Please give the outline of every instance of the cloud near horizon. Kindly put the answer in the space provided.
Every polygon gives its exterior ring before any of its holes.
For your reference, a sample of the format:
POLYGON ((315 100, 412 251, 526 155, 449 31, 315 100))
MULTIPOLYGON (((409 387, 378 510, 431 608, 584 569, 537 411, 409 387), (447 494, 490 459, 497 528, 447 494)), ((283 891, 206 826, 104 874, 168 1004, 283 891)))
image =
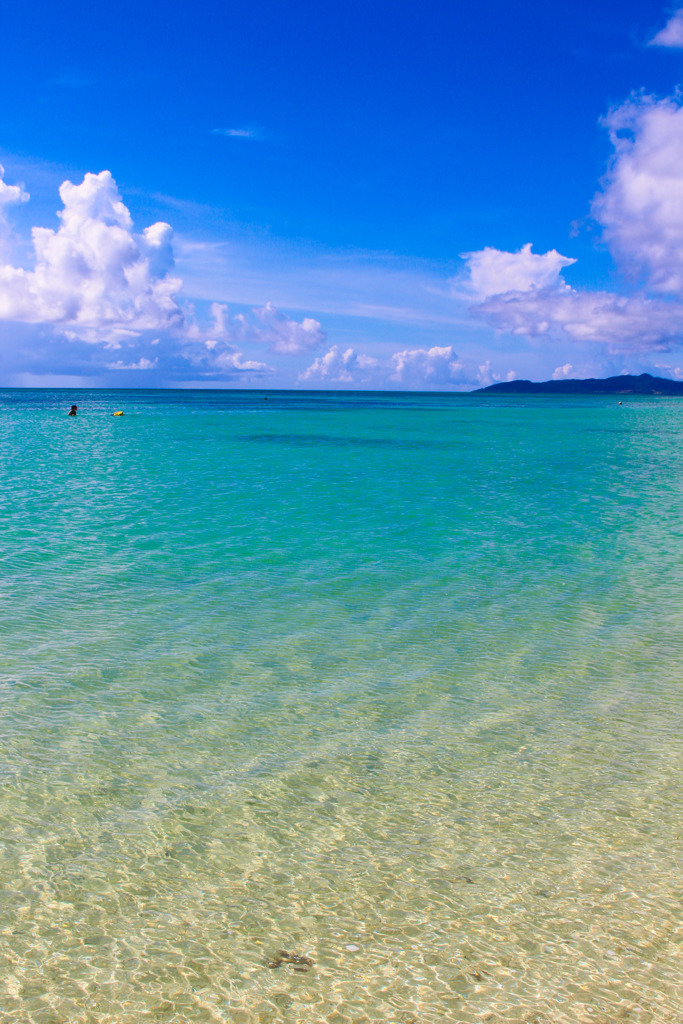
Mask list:
POLYGON ((263 307, 252 308, 250 319, 241 313, 231 316, 227 304, 215 302, 209 307, 213 322, 208 329, 208 336, 194 324, 188 332, 190 338, 202 342, 201 347, 189 346, 185 348, 185 357, 192 363, 204 366, 206 370, 241 372, 247 372, 261 376, 274 373, 275 368, 259 360, 245 358, 242 349, 245 344, 266 345, 274 353, 290 356, 309 351, 318 347, 325 341, 326 335, 318 321, 311 318, 304 318, 302 322, 297 322, 284 314, 269 302, 263 307))
POLYGON ((492 373, 490 361, 480 364, 474 360, 459 357, 451 345, 411 349, 395 352, 383 360, 360 353, 351 348, 342 351, 339 346, 333 345, 326 354, 316 359, 298 378, 300 382, 328 384, 352 384, 359 386, 421 388, 436 388, 453 390, 485 386, 501 379, 515 380, 516 374, 512 369, 505 375, 492 373))
POLYGON ((316 358, 308 368, 300 374, 298 379, 303 382, 316 382, 368 384, 378 383, 379 379, 377 372, 380 367, 379 361, 373 357, 355 352, 352 347, 342 351, 338 345, 333 345, 323 356, 316 358))
MULTIPOLYGON (((269 303, 252 309, 250 318, 240 313, 230 321, 227 308, 215 302, 211 308, 213 323, 204 327, 197 322, 191 307, 181 304, 182 279, 174 275, 173 231, 170 225, 160 221, 137 233, 111 173, 106 170, 97 174, 87 173, 79 186, 65 180, 58 191, 63 202, 58 230, 35 226, 31 232, 34 260, 32 269, 0 261, 0 320, 51 327, 60 337, 116 349, 124 344, 133 345, 148 332, 159 333, 176 345, 213 340, 203 351, 215 372, 228 371, 231 377, 242 372, 269 371, 267 364, 245 358, 234 342, 268 345, 273 352, 289 355, 312 350, 323 343, 326 337, 319 322, 308 316, 298 323, 269 303)), ((0 241, 10 237, 6 207, 30 200, 23 186, 4 182, 4 169, 0 166, 0 241)), ((102 364, 108 370, 148 370, 157 368, 160 357, 134 359, 102 364)))
POLYGON ((107 369, 120 370, 139 370, 139 371, 155 369, 158 364, 158 358, 151 360, 142 356, 138 361, 126 364, 121 360, 107 364, 107 369))
POLYGON ((252 343, 268 345, 273 353, 293 355, 312 350, 319 347, 326 339, 326 335, 318 321, 312 318, 305 318, 300 323, 284 314, 269 302, 263 307, 253 307, 250 320, 241 312, 232 317, 226 304, 214 302, 209 309, 214 322, 208 330, 212 346, 218 341, 234 343, 252 343))

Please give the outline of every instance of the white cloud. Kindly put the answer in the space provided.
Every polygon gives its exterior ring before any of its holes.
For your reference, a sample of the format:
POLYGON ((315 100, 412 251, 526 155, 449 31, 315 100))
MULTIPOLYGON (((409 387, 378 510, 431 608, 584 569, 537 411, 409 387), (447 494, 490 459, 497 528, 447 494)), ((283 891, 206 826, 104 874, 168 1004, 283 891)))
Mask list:
POLYGON ((273 352, 288 355, 294 355, 317 348, 325 340, 326 335, 318 321, 312 318, 305 318, 300 322, 295 321, 268 302, 265 306, 252 308, 252 320, 239 313, 231 319, 227 305, 212 302, 211 309, 213 324, 210 334, 214 338, 240 343, 248 342, 268 345, 273 352))
POLYGON ((615 152, 613 162, 601 192, 594 200, 592 212, 603 228, 604 236, 617 263, 630 274, 642 280, 648 288, 661 293, 683 294, 683 109, 678 99, 669 98, 657 100, 649 95, 634 98, 611 112, 605 120, 615 152))
MULTIPOLYGON (((474 386, 483 386, 502 379, 504 374, 492 373, 490 359, 481 365, 473 360, 458 357, 452 346, 409 349, 396 352, 382 360, 357 352, 351 348, 344 350, 334 344, 325 355, 319 357, 297 378, 302 382, 319 382, 325 384, 336 384, 413 389, 426 388, 463 389, 474 386)), ((516 378, 516 372, 511 370, 507 375, 508 381, 516 378)))
POLYGON ((134 234, 130 214, 122 201, 110 172, 104 171, 99 174, 86 174, 81 186, 65 181, 59 189, 63 204, 58 231, 37 226, 32 232, 36 268, 29 270, 8 264, 0 264, 0 319, 58 325, 68 336, 116 345, 123 338, 136 336, 146 329, 156 330, 182 325, 183 317, 175 297, 183 282, 165 275, 173 264, 171 227, 162 223, 152 225, 140 235, 134 234))
POLYGON ((274 352, 286 354, 295 354, 317 348, 325 340, 326 336, 319 322, 312 318, 304 318, 301 324, 283 314, 269 302, 263 308, 254 308, 253 312, 259 326, 252 330, 253 340, 268 344, 274 352))
POLYGON ((663 29, 655 35, 648 45, 653 46, 657 46, 679 48, 683 48, 683 9, 678 9, 672 16, 663 29))
POLYGON ((655 368, 659 370, 663 370, 674 378, 677 379, 683 379, 683 368, 667 364, 655 363, 655 368))
POLYGON ((5 214, 4 208, 10 205, 28 201, 30 197, 21 185, 8 185, 4 180, 4 168, 0 163, 0 221, 4 220, 5 214))
POLYGON ((500 330, 527 337, 558 336, 577 342, 592 342, 608 345, 612 351, 641 350, 665 350, 680 342, 683 331, 683 307, 682 303, 636 297, 626 297, 607 292, 578 291, 567 288, 561 289, 547 289, 539 291, 515 292, 492 296, 472 308, 473 312, 500 330))
POLYGON ((683 108, 677 97, 658 100, 646 95, 633 98, 611 112, 605 120, 615 152, 601 190, 593 201, 593 211, 617 266, 643 289, 632 295, 572 289, 562 278, 562 269, 575 261, 554 251, 536 257, 527 245, 514 254, 489 248, 466 255, 471 287, 479 299, 472 312, 502 331, 532 338, 557 336, 574 342, 606 344, 612 352, 666 350, 683 342, 683 108))
POLYGON ((146 370, 155 369, 158 365, 158 358, 150 360, 142 356, 138 361, 126 364, 120 360, 119 361, 107 364, 107 369, 118 370, 146 370))
POLYGON ((299 375, 299 381, 326 381, 330 383, 348 383, 365 384, 371 381, 373 373, 379 366, 378 360, 372 357, 356 353, 351 347, 342 352, 338 345, 333 345, 326 354, 315 359, 312 365, 299 375))
POLYGON ((554 371, 552 376, 554 380, 558 380, 570 378, 574 375, 574 368, 571 363, 567 363, 557 367, 554 371))
MULTIPOLYGON (((0 262, 0 320, 52 326, 66 339, 99 342, 115 348, 145 332, 171 331, 187 348, 183 355, 193 363, 201 363, 210 374, 272 373, 268 364, 243 353, 242 345, 267 345, 276 354, 293 355, 314 349, 326 339, 320 323, 309 316, 297 322, 270 303, 252 309, 251 314, 231 317, 227 305, 212 303, 210 332, 196 320, 192 307, 181 308, 177 298, 183 282, 170 274, 174 266, 173 233, 169 224, 160 221, 135 234, 130 215, 108 170, 97 174, 87 174, 79 186, 65 180, 59 191, 63 203, 58 230, 34 227, 32 237, 35 262, 33 269, 0 262)), ((29 199, 21 186, 5 184, 0 173, 0 223, 5 207, 29 199)), ((107 364, 110 370, 156 370, 159 361, 142 358, 129 362, 120 360, 107 364)))
POLYGON ((236 333, 232 328, 235 320, 229 321, 227 307, 214 304, 212 311, 214 315, 214 329, 218 325, 223 330, 212 332, 215 336, 205 339, 199 345, 195 342, 186 346, 183 355, 189 362, 202 368, 202 371, 210 375, 218 375, 233 378, 237 376, 251 376, 261 377, 274 372, 274 368, 263 362, 246 357, 242 351, 226 339, 234 337, 236 333))
MULTIPOLYGON (((459 360, 451 345, 441 347, 435 346, 428 349, 418 348, 394 353, 391 358, 393 379, 414 386, 421 384, 425 386, 463 384, 473 383, 472 367, 459 360)), ((486 365, 483 369, 487 378, 489 369, 486 365)), ((475 379, 479 380, 480 373, 475 379)))
POLYGON ((575 263, 576 259, 563 256, 554 249, 542 254, 532 254, 532 244, 528 243, 516 252, 505 252, 489 246, 479 251, 461 254, 467 262, 468 286, 479 297, 484 298, 491 295, 512 292, 521 292, 539 289, 566 286, 561 277, 562 269, 575 263))
POLYGON ((216 355, 212 362, 213 367, 222 370, 228 370, 244 372, 247 371, 255 371, 261 373, 271 372, 272 368, 265 363, 253 360, 245 359, 242 352, 236 351, 223 350, 216 355))
POLYGON ((4 180, 4 168, 0 163, 0 259, 4 259, 9 252, 9 244, 12 239, 12 233, 7 218, 7 210, 10 206, 29 201, 30 196, 21 185, 8 185, 4 180))
POLYGON ((210 307, 210 312, 213 319, 213 323, 209 333, 215 338, 228 338, 230 330, 229 306, 214 301, 210 307))

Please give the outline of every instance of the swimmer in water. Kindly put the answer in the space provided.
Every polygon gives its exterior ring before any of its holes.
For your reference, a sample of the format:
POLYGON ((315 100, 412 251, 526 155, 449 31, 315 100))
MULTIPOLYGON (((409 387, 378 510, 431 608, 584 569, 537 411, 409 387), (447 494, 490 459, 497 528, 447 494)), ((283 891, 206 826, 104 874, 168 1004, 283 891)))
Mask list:
POLYGON ((78 407, 77 405, 73 404, 68 414, 70 416, 75 416, 77 415, 78 407))

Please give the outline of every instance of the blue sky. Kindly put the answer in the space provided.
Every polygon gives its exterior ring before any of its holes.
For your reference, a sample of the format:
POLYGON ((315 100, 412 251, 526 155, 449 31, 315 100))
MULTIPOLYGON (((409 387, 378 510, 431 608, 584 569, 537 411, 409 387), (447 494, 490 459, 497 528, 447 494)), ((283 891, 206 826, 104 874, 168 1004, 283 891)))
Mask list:
POLYGON ((514 375, 541 379, 647 370, 667 376, 683 376, 683 336, 683 113, 678 88, 683 79, 683 15, 642 2, 509 5, 501 3, 275 3, 170 5, 146 1, 109 7, 83 3, 15 5, 0 13, 2 103, 0 128, 0 385, 359 387, 466 389, 514 375))

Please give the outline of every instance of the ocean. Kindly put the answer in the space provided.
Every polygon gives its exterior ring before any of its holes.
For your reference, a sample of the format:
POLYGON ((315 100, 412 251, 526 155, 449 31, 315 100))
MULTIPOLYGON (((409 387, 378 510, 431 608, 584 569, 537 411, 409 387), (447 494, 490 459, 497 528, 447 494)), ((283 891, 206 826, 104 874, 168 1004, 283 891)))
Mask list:
POLYGON ((557 397, 317 392, 0 390, 0 1021, 4 1024, 138 1024, 142 1022, 260 1024, 679 1024, 683 1016, 683 834, 683 402, 664 398, 557 397))

